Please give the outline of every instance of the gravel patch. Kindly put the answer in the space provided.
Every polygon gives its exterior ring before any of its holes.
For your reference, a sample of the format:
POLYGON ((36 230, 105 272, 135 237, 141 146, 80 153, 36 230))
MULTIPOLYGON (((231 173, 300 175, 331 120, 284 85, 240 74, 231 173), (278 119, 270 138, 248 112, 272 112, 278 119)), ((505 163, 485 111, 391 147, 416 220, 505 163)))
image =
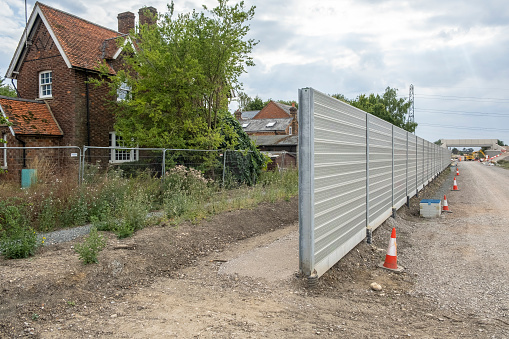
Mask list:
MULTIPOLYGON (((401 224, 409 233, 409 249, 401 251, 403 263, 418 281, 412 294, 420 295, 433 300, 442 308, 473 315, 480 318, 492 319, 509 324, 509 300, 507 296, 507 288, 509 265, 509 252, 507 251, 509 214, 507 208, 509 204, 509 192, 504 188, 509 187, 509 172, 500 168, 483 166, 479 163, 459 163, 460 176, 457 177, 460 192, 450 192, 453 178, 449 178, 435 194, 437 199, 446 194, 452 213, 443 213, 439 219, 422 219, 414 221, 400 220, 401 224)), ((451 173, 456 175, 456 170, 453 166, 451 173)))
MULTIPOLYGON (((37 236, 38 240, 42 241, 44 236, 46 238, 43 246, 47 246, 55 244, 64 242, 71 241, 79 237, 89 234, 92 224, 87 224, 87 225, 71 228, 58 230, 46 233, 39 233, 37 236)), ((147 219, 157 217, 164 217, 164 211, 157 211, 155 212, 151 212, 147 214, 147 219)))
POLYGON ((37 235, 38 241, 42 241, 42 238, 45 237, 44 246, 47 246, 59 243, 70 241, 82 236, 87 235, 90 231, 92 224, 88 224, 86 225, 67 229, 63 229, 51 232, 45 233, 40 233, 37 235))

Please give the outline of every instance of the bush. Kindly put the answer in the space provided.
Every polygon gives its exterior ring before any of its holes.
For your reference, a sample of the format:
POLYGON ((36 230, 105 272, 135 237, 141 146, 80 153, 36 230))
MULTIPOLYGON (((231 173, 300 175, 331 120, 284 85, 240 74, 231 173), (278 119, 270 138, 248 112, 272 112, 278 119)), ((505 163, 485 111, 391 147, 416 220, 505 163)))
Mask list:
POLYGON ((11 259, 24 258, 28 257, 34 254, 38 246, 37 237, 36 233, 29 225, 25 214, 22 212, 23 206, 8 205, 9 201, 7 202, 0 202, 0 221, 4 228, 0 240, 0 250, 5 258, 11 259))
POLYGON ((100 235, 95 227, 92 227, 89 234, 83 243, 75 245, 75 250, 79 255, 80 260, 82 260, 84 264, 97 263, 98 261, 97 256, 100 251, 106 246, 106 241, 102 235, 100 235))
POLYGON ((147 217, 150 207, 150 199, 142 188, 131 189, 131 192, 126 192, 122 199, 122 204, 115 209, 106 204, 101 217, 95 216, 92 219, 94 226, 103 231, 110 231, 117 235, 118 238, 125 238, 130 236, 135 232, 145 227, 147 217))
POLYGON ((169 218, 179 218, 181 217, 193 220, 197 217, 200 206, 204 205, 212 195, 214 182, 205 178, 200 171, 179 165, 173 168, 167 172, 163 185, 163 204, 165 212, 169 218))

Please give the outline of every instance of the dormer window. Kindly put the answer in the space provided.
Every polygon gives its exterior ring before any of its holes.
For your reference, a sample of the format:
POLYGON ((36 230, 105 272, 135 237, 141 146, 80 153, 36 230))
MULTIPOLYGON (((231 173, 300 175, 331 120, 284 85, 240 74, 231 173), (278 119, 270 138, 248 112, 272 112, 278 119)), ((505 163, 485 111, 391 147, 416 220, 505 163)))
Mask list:
POLYGON ((277 123, 275 122, 271 122, 267 123, 266 127, 272 127, 277 123))
POLYGON ((52 97, 52 71, 44 71, 39 73, 39 97, 42 98, 48 98, 52 97))
POLYGON ((248 127, 249 123, 243 123, 242 126, 242 128, 244 128, 248 127))
POLYGON ((122 101, 130 99, 130 96, 131 88, 126 82, 122 82, 120 86, 117 90, 117 101, 122 101))

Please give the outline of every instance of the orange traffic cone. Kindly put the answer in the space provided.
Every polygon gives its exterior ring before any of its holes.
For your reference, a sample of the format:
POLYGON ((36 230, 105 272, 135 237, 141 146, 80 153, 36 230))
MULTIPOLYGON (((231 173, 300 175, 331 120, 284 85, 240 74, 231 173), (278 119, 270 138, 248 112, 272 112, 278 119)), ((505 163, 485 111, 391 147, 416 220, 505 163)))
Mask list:
POLYGON ((401 271, 404 269, 403 268, 397 265, 397 252, 396 233, 396 229, 394 228, 393 227, 390 240, 387 252, 385 259, 385 262, 380 266, 382 267, 390 270, 397 271, 401 271))
POLYGON ((447 199, 445 194, 444 196, 444 202, 442 211, 451 213, 453 212, 449 210, 451 209, 449 209, 447 199))
POLYGON ((454 177, 453 187, 452 191, 459 191, 456 180, 456 177, 454 177))
POLYGON ((459 169, 457 167, 457 171, 456 175, 459 176, 459 169))

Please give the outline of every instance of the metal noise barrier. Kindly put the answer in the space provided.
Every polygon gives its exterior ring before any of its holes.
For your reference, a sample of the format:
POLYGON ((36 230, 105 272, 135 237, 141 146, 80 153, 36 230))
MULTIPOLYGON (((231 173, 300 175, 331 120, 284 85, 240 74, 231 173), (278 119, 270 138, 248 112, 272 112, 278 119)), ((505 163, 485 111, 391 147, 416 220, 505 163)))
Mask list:
POLYGON ((381 119, 311 88, 299 89, 299 230, 299 264, 301 273, 309 277, 320 276, 324 273, 388 218, 450 164, 451 151, 414 135, 381 119))

